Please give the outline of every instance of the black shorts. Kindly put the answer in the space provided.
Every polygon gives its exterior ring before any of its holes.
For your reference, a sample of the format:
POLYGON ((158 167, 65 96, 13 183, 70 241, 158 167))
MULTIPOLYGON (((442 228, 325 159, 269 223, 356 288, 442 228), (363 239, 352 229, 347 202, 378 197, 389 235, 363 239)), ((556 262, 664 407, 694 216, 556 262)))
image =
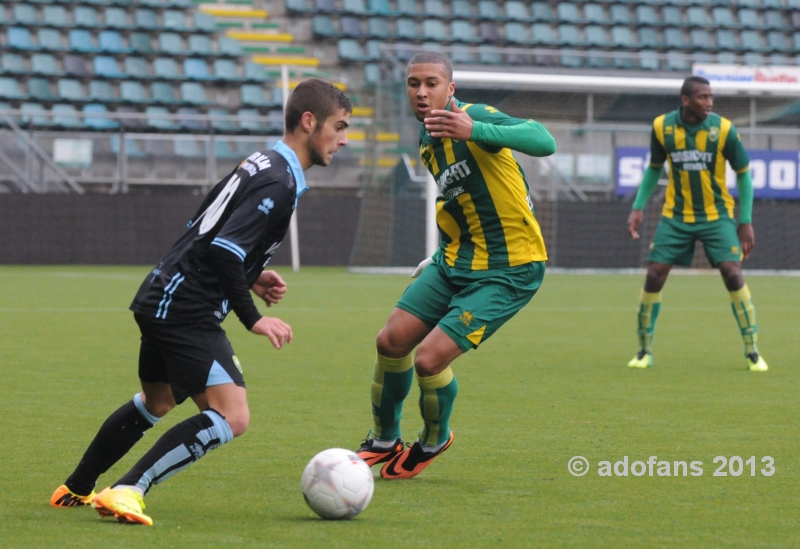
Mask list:
POLYGON ((170 384, 176 402, 180 404, 187 398, 205 391, 206 387, 232 382, 241 387, 245 387, 241 366, 223 329, 218 325, 211 323, 167 323, 157 322, 137 313, 133 313, 141 332, 141 343, 139 361, 139 377, 144 382, 162 382, 170 384))

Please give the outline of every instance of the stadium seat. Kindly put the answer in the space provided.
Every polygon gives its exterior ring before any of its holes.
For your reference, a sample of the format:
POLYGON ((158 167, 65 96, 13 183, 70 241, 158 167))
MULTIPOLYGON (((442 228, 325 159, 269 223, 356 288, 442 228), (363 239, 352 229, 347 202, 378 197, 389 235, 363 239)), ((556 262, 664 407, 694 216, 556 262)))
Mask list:
POLYGON ((92 35, 88 30, 80 29, 74 29, 69 32, 69 46, 72 50, 83 53, 94 53, 100 51, 94 44, 94 39, 92 35))
POLYGON ((193 34, 188 37, 188 51, 194 55, 213 56, 217 55, 212 46, 211 40, 208 35, 199 35, 193 34))
MULTIPOLYGON (((396 36, 401 39, 410 40, 420 40, 424 37, 419 34, 416 22, 411 19, 396 19, 396 36)), ((452 36, 456 37, 455 32, 452 36)))
MULTIPOLYGON (((20 75, 29 73, 29 72, 25 65, 23 57, 15 53, 3 53, 0 59, 0 68, 3 74, 13 74, 20 75)), ((36 68, 34 62, 35 55, 31 62, 32 68, 32 72, 36 72, 36 68)))
MULTIPOLYGON (((219 119, 215 120, 213 118, 210 122, 211 127, 220 132, 233 132, 237 131, 237 126, 235 121, 231 119, 219 119)), ((230 112, 225 109, 217 108, 210 108, 207 114, 211 116, 231 116, 230 112)))
POLYGON ((20 25, 33 26, 38 24, 38 20, 35 7, 28 4, 16 4, 13 8, 13 23, 20 25))
POLYGON ((241 157, 236 148, 231 146, 232 144, 225 140, 215 139, 214 142, 214 146, 215 156, 220 159, 240 159, 241 157))
POLYGON ((675 6, 664 6, 662 9, 662 15, 661 20, 664 25, 671 26, 679 27, 683 26, 683 17, 679 8, 675 6))
POLYGON ((766 51, 766 49, 761 38, 761 36, 758 32, 750 30, 745 30, 740 33, 741 46, 747 51, 754 52, 759 52, 766 51))
POLYGON ((451 16, 454 18, 458 18, 468 20, 474 19, 476 16, 473 8, 469 0, 452 0, 451 7, 451 16))
POLYGON ((374 86, 378 83, 381 78, 380 73, 380 68, 378 64, 371 64, 373 63, 364 65, 364 78, 367 84, 374 86))
POLYGON ((473 43, 481 41, 481 39, 475 35, 474 27, 467 21, 461 20, 455 20, 451 22, 451 30, 450 35, 454 41, 473 43))
POLYGON ((20 90, 17 79, 8 77, 0 77, 0 97, 7 99, 22 99, 26 97, 20 90))
POLYGON ((120 83, 120 99, 125 102, 140 104, 149 102, 146 96, 142 83, 137 81, 124 81, 120 83))
POLYGON ((34 54, 31 58, 31 71, 35 74, 51 76, 60 75, 61 73, 53 56, 49 54, 34 54))
POLYGON ((152 78, 149 68, 145 59, 137 57, 126 57, 124 63, 124 71, 132 78, 144 80, 152 78))
POLYGON ((319 13, 341 13, 341 10, 336 5, 335 0, 314 0, 315 11, 319 13))
POLYGON ((223 36, 218 39, 218 55, 232 56, 237 57, 243 55, 243 51, 239 41, 235 39, 223 36))
POLYGON ((559 58, 560 64, 562 66, 572 68, 579 68, 583 65, 583 60, 581 56, 576 55, 572 54, 564 54, 562 53, 559 58))
POLYGON ((637 32, 638 34, 638 43, 641 47, 650 48, 660 48, 664 45, 659 38, 657 31, 651 27, 640 27, 637 32))
POLYGON ((582 19, 578 8, 575 4, 564 2, 557 4, 557 16, 559 21, 567 23, 581 23, 582 19))
POLYGON ((605 29, 596 25, 589 25, 584 28, 585 40, 585 45, 594 46, 605 47, 609 46, 609 41, 605 29))
POLYGON ((134 16, 134 27, 141 30, 151 31, 160 29, 156 14, 154 11, 147 9, 136 9, 134 16))
POLYGON ((124 9, 116 7, 106 8, 104 12, 104 27, 125 30, 131 28, 128 22, 127 14, 124 9))
POLYGON ((686 13, 688 26, 704 28, 711 25, 708 14, 704 8, 696 6, 687 9, 686 13))
POLYGON ((27 84, 27 91, 28 97, 40 101, 51 101, 56 100, 56 96, 54 96, 51 90, 50 84, 48 80, 43 78, 29 78, 27 84))
POLYGON ((800 32, 796 32, 792 35, 792 39, 793 47, 796 51, 800 51, 800 32))
MULTIPOLYGON (((792 11, 791 15, 791 19, 792 27, 795 29, 800 29, 800 7, 798 7, 797 10, 792 11)), ((800 0, 798 0, 798 3, 800 3, 800 0)))
POLYGON ((784 54, 777 53, 773 53, 769 55, 767 60, 769 65, 780 66, 789 66, 794 64, 793 60, 784 54))
POLYGON ((448 41, 448 34, 442 21, 438 19, 424 19, 422 25, 422 34, 425 39, 436 41, 448 41))
POLYGON ((639 24, 650 25, 659 25, 663 23, 660 18, 656 13, 654 7, 649 5, 640 5, 635 8, 635 16, 636 20, 639 24))
POLYGON ((712 34, 703 29, 692 29, 689 34, 690 45, 691 49, 699 49, 707 51, 712 51, 717 49, 716 45, 714 42, 712 34))
POLYGON ((478 24, 478 35, 483 41, 492 44, 499 45, 502 41, 498 28, 496 23, 484 21, 478 24))
MULTIPOLYGON (((563 24, 558 26, 558 34, 559 42, 563 45, 572 47, 582 45, 583 41, 580 36, 578 29, 575 25, 567 24, 563 24)), ((562 60, 562 66, 563 64, 563 58, 562 60)), ((579 64, 576 66, 580 66, 580 62, 579 64)))
POLYGON ((385 39, 391 38, 395 35, 390 31, 387 19, 382 17, 370 17, 367 22, 367 36, 370 37, 385 39))
POLYGON ((124 45, 122 37, 117 31, 101 31, 98 36, 99 46, 100 50, 107 53, 128 53, 131 51, 124 45))
POLYGON ((364 54, 360 45, 356 40, 350 39, 343 39, 338 41, 337 48, 339 58, 344 61, 350 61, 359 62, 367 60, 366 56, 364 54))
POLYGON ((120 70, 116 60, 112 57, 108 56, 98 56, 93 59, 93 70, 95 75, 107 78, 125 78, 128 76, 120 70))
POLYGON ((201 84, 194 82, 185 82, 180 85, 181 98, 183 102, 198 105, 203 105, 211 103, 206 96, 205 91, 201 84))
POLYGON ((51 125, 51 122, 44 107, 40 104, 36 103, 26 103, 21 104, 20 109, 22 112, 20 119, 20 124, 28 126, 47 126, 51 125))
POLYGON ((201 114, 197 109, 188 107, 182 107, 177 110, 178 118, 178 124, 181 128, 191 130, 203 130, 208 128, 208 122, 194 118, 194 116, 201 114))
POLYGON ((208 69, 208 66, 205 60, 196 58, 186 58, 183 63, 183 71, 185 79, 196 80, 209 80, 213 78, 208 69))
POLYGON ((390 4, 389 0, 368 0, 368 12, 372 14, 388 17, 389 16, 394 16, 395 13, 390 4))
POLYGON ((442 53, 444 54, 443 45, 437 42, 427 41, 422 43, 422 50, 427 51, 432 51, 442 53))
POLYGON ((553 29, 550 25, 542 23, 536 23, 532 25, 532 43, 543 45, 553 45, 557 43, 553 33, 553 29))
POLYGON ((611 28, 611 37, 613 45, 618 48, 632 48, 636 46, 634 38, 630 28, 626 26, 615 26, 611 28))
POLYGON ((380 47, 382 42, 375 40, 370 40, 366 42, 365 55, 367 60, 376 61, 382 59, 382 53, 380 47))
POLYGON ((457 64, 471 64, 475 62, 475 57, 473 52, 467 50, 461 49, 454 49, 451 53, 451 59, 452 63, 457 64))
POLYGON ((189 28, 186 22, 186 16, 182 11, 170 10, 165 10, 162 14, 162 28, 169 30, 181 32, 189 30, 189 28))
POLYGON ((234 61, 227 59, 215 59, 212 64, 213 72, 213 78, 225 82, 236 82, 241 80, 236 63, 234 61))
POLYGON ((86 28, 95 28, 100 26, 96 11, 92 8, 84 6, 79 6, 74 8, 72 13, 73 17, 73 24, 75 27, 86 28))
POLYGON ((397 10, 398 15, 419 16, 420 12, 416 0, 396 0, 397 10))
MULTIPOLYGON (((25 50, 38 50, 41 46, 41 41, 39 46, 34 45, 29 30, 24 28, 16 27, 9 27, 6 32, 6 44, 10 49, 25 50)), ((40 29, 40 33, 43 30, 53 30, 51 29, 40 29)))
POLYGON ((735 19, 735 18, 731 9, 726 7, 716 7, 712 9, 712 19, 715 26, 727 28, 738 28, 739 26, 735 19))
POLYGON ((719 52, 716 57, 716 62, 720 64, 724 64, 731 65, 740 64, 740 62, 737 58, 736 54, 732 52, 719 52))
POLYGON ((318 38, 328 38, 338 36, 338 33, 334 26, 333 20, 329 16, 323 15, 315 15, 312 20, 312 31, 314 36, 318 38))
POLYGON ((362 38, 366 36, 361 22, 358 18, 348 16, 340 18, 340 23, 341 35, 352 38, 362 38))
POLYGON ((164 107, 151 106, 144 109, 147 116, 146 121, 147 126, 159 130, 177 130, 178 126, 174 121, 164 116, 170 114, 168 110, 164 107))
POLYGON ((272 103, 266 99, 263 88, 259 85, 251 84, 245 84, 240 89, 240 96, 241 104, 245 106, 258 107, 271 107, 272 103))
POLYGON ((507 41, 516 44, 526 44, 530 43, 530 38, 528 34, 528 26, 518 22, 510 22, 505 24, 505 36, 507 41))
POLYGON ((268 75, 264 66, 247 60, 244 65, 244 79, 251 81, 266 82, 270 80, 268 75))
POLYGON ((178 103, 178 101, 175 95, 174 90, 171 84, 164 82, 155 82, 151 84, 150 93, 151 102, 152 101, 156 103, 170 105, 178 103))
POLYGON ((498 3, 493 0, 479 0, 478 5, 478 15, 480 19, 496 21, 504 19, 499 10, 498 3))
POLYGON ((39 45, 38 48, 51 51, 63 51, 67 49, 64 46, 61 33, 57 29, 41 28, 37 32, 37 40, 39 45))
POLYGON ((173 55, 184 55, 188 53, 184 48, 183 42, 181 38, 178 34, 165 32, 159 35, 159 48, 161 52, 173 55))
POLYGON ((483 64, 494 65, 501 65, 503 62, 502 56, 494 47, 485 45, 479 45, 478 48, 478 58, 479 62, 483 64))
POLYGON ((755 52, 746 52, 743 57, 743 62, 745 65, 756 66, 762 66, 765 64, 763 56, 759 53, 755 52))
POLYGON ((154 76, 159 79, 173 80, 174 79, 182 79, 183 76, 179 69, 175 60, 171 58, 156 58, 153 62, 153 68, 154 76))
POLYGON ((79 81, 72 79, 60 79, 57 84, 57 90, 59 98, 63 100, 68 100, 74 102, 79 102, 86 101, 87 99, 82 86, 79 81))
POLYGON ((142 33, 131 33, 129 36, 129 45, 132 51, 142 54, 152 54, 156 53, 154 47, 153 49, 152 41, 149 35, 142 33))
POLYGON ((239 109, 237 112, 239 126, 244 130, 258 133, 267 131, 267 129, 264 123, 254 118, 256 118, 261 116, 259 112, 255 109, 239 109))
POLYGON ((57 27, 65 27, 71 25, 64 7, 62 6, 51 6, 53 5, 43 7, 43 16, 42 21, 46 26, 57 27))
POLYGON ((587 23, 598 24, 608 24, 609 20, 603 7, 599 4, 586 4, 584 7, 584 18, 587 23))
POLYGON ((89 99, 93 101, 100 101, 105 103, 116 102, 117 99, 114 94, 113 89, 110 83, 106 81, 94 80, 89 83, 89 99))
POLYGON ((620 4, 613 4, 610 9, 610 14, 611 24, 618 25, 630 25, 634 23, 632 16, 628 7, 620 4))
POLYGON ((193 20, 194 32, 200 32, 215 33, 218 29, 214 17, 209 14, 198 11, 194 13, 193 20))
POLYGON ((77 110, 73 105, 63 104, 54 104, 51 109, 53 125, 59 127, 66 129, 75 129, 83 127, 82 119, 77 114, 77 110))
POLYGON ((533 21, 540 22, 549 22, 554 19, 552 10, 550 6, 546 3, 542 2, 534 2, 531 6, 531 12, 533 21))
POLYGON ((596 54, 594 55, 589 55, 586 61, 586 66, 592 68, 602 69, 606 69, 610 68, 611 64, 610 59, 605 56, 596 54))
POLYGON ((683 71, 687 71, 690 69, 690 65, 686 55, 683 53, 675 51, 668 51, 667 54, 666 67, 668 70, 683 71))
POLYGON ((791 50, 791 46, 786 36, 782 32, 770 31, 767 35, 767 49, 774 52, 788 52, 791 50))
POLYGON ((685 48, 687 44, 685 36, 682 30, 677 28, 668 28, 664 30, 664 40, 665 44, 668 49, 675 49, 679 50, 685 48))
POLYGON ((740 9, 738 13, 740 24, 744 27, 752 29, 763 29, 764 27, 756 10, 744 8, 746 9, 740 9))
POLYGON ((505 8, 506 18, 510 20, 524 22, 533 22, 527 7, 523 2, 516 0, 511 0, 505 3, 505 8))
POLYGON ((715 55, 707 52, 695 52, 691 55, 691 59, 693 63, 715 63, 715 55))
POLYGON ((442 2, 438 0, 424 0, 423 5, 423 12, 428 19, 441 19, 448 18, 449 16, 442 2))
POLYGON ((364 16, 368 15, 368 11, 366 6, 364 0, 343 0, 342 5, 344 13, 360 16, 364 16))
POLYGON ((85 104, 82 110, 85 115, 89 115, 84 117, 84 123, 86 127, 97 130, 111 130, 119 128, 119 122, 111 118, 91 115, 105 114, 109 113, 105 105, 96 103, 85 104))
POLYGON ((740 49, 737 43, 736 37, 733 31, 726 29, 721 29, 716 31, 716 41, 720 50, 736 51, 740 49))

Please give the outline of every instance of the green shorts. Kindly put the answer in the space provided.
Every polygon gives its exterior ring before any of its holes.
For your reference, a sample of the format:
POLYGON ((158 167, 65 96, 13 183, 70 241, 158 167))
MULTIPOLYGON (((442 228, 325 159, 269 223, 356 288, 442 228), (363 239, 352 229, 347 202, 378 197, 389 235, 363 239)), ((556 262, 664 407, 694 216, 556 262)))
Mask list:
POLYGON ((658 225, 648 256, 648 261, 672 265, 691 266, 695 248, 695 243, 698 239, 703 243, 706 256, 713 267, 717 267, 720 262, 739 262, 742 258, 741 247, 737 232, 737 227, 735 221, 731 219, 721 219, 710 222, 702 222, 689 224, 674 220, 670 218, 662 217, 658 225))
POLYGON ((398 308, 406 311, 420 319, 431 328, 438 326, 465 352, 476 347, 487 339, 529 302, 542 284, 545 270, 545 262, 534 262, 514 267, 477 271, 450 268, 440 256, 408 287, 397 304, 398 308))

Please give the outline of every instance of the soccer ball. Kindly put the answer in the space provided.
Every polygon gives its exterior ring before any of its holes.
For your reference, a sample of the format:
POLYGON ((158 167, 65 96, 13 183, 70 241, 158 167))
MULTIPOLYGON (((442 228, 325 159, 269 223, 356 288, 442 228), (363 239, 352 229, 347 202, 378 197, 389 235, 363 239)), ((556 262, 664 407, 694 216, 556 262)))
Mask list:
POLYGON ((361 513, 368 505, 373 495, 374 485, 372 473, 368 465, 352 451, 338 448, 323 450, 312 458, 305 468, 302 477, 302 488, 305 501, 314 512, 324 519, 351 519, 361 513))

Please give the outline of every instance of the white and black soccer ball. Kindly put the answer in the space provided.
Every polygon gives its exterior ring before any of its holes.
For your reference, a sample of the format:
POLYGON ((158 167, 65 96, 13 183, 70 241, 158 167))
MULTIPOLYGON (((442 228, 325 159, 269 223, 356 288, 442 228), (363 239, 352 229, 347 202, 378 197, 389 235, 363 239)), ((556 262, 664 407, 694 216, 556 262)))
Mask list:
POLYGON ((312 458, 305 468, 302 477, 302 488, 305 501, 314 512, 324 519, 352 519, 363 511, 371 500, 374 489, 373 475, 368 465, 351 450, 335 448, 322 451, 312 458))

